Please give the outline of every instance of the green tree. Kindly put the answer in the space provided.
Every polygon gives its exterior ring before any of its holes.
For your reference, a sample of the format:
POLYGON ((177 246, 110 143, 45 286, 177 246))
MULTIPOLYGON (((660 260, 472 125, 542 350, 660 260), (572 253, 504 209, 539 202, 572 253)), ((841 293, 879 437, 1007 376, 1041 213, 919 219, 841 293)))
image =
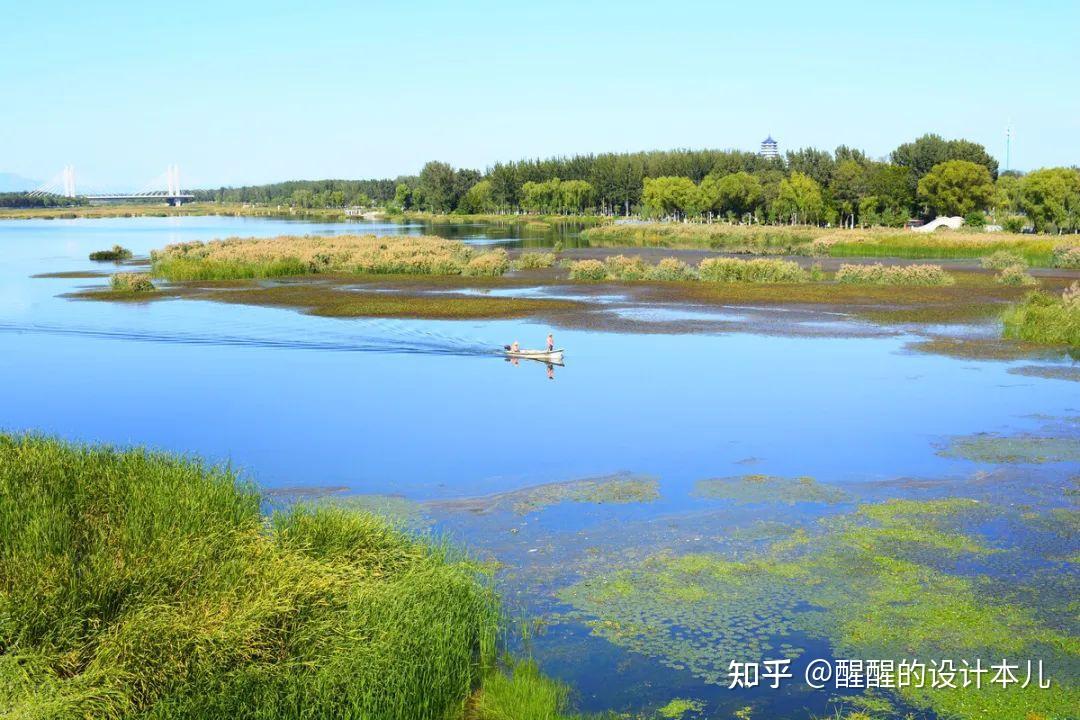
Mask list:
POLYGON ((761 205, 764 197, 761 182, 758 178, 745 171, 740 171, 719 177, 712 173, 701 182, 700 190, 707 208, 721 214, 737 217, 742 221, 753 215, 761 205))
POLYGON ((800 172, 793 172, 790 177, 781 180, 777 197, 773 204, 775 217, 780 221, 795 224, 813 224, 820 220, 825 210, 825 204, 820 185, 810 177, 800 172))
POLYGON ((993 199, 994 188, 990 173, 984 165, 965 160, 950 160, 934 166, 918 183, 918 196, 934 214, 953 216, 964 216, 972 212, 985 210, 993 199))
MULTIPOLYGON (((865 165, 853 159, 843 159, 837 165, 833 177, 831 189, 843 224, 853 228, 860 213, 862 199, 868 195, 869 189, 869 182, 865 165)), ((866 222, 860 218, 859 222, 866 222)))
POLYGON ((561 197, 561 212, 583 213, 585 209, 593 206, 595 201, 595 190, 589 182, 582 180, 569 180, 561 183, 559 189, 561 197))
POLYGON ((936 166, 951 160, 964 160, 982 165, 987 169, 992 179, 997 177, 998 163, 986 150, 982 145, 961 139, 947 140, 936 134, 926 134, 912 142, 903 144, 896 148, 890 156, 893 163, 907 169, 909 174, 908 181, 912 194, 916 193, 919 181, 936 166))
POLYGON ((1022 189, 1022 178, 1012 173, 1006 174, 1002 173, 995 183, 995 192, 992 206, 996 215, 1005 215, 1021 211, 1022 189))
POLYGON ((824 187, 831 183, 833 174, 836 168, 836 163, 831 153, 813 148, 803 148, 796 151, 790 151, 786 152, 788 170, 793 173, 798 172, 812 178, 819 186, 824 187))
POLYGON ((313 192, 308 189, 299 189, 292 193, 291 202, 296 206, 305 209, 312 208, 314 205, 315 197, 313 192))
POLYGON ((449 164, 436 161, 432 161, 425 164, 419 176, 418 190, 425 208, 436 213, 446 213, 454 209, 455 189, 455 171, 449 164))
POLYGON ((396 187, 393 202, 394 206, 402 210, 406 210, 411 207, 412 197, 412 191, 409 185, 404 183, 399 183, 396 187))
POLYGON ((489 180, 481 180, 473 185, 465 192, 457 206, 457 210, 464 213, 485 213, 493 211, 495 207, 493 196, 493 183, 489 180))
POLYGON ((704 205, 701 193, 693 181, 686 177, 667 176, 654 178, 646 178, 643 183, 642 200, 647 209, 647 213, 656 216, 671 216, 681 218, 700 213, 704 205))
POLYGON ((1050 168, 1033 171, 1024 177, 1021 186, 1020 205, 1038 232, 1054 230, 1063 231, 1080 230, 1080 170, 1068 168, 1050 168))

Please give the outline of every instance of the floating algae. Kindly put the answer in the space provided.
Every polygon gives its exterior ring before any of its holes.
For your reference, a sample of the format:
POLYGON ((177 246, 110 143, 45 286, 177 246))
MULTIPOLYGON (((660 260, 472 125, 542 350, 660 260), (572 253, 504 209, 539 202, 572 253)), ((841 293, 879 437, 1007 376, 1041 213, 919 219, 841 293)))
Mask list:
POLYGON ((1010 436, 980 433, 974 435, 958 436, 951 439, 947 447, 939 451, 939 455, 947 457, 958 457, 977 462, 992 463, 1018 463, 1037 464, 1055 462, 1080 462, 1080 441, 1075 437, 1049 437, 1023 434, 1010 436))
POLYGON ((1050 689, 1008 687, 956 688, 904 688, 900 700, 948 717, 1066 717, 1080 702, 1080 689, 1076 684, 1080 662, 1074 615, 1061 621, 1065 631, 1043 621, 1025 605, 1007 602, 987 591, 983 578, 955 576, 929 564, 932 557, 978 558, 992 552, 978 537, 951 529, 958 523, 985 515, 985 504, 960 497, 927 501, 898 500, 867 505, 822 523, 823 534, 800 534, 774 544, 770 549, 733 562, 710 552, 681 555, 663 552, 603 577, 584 579, 559 593, 598 636, 674 667, 684 667, 708 683, 727 683, 727 662, 796 656, 797 643, 827 641, 836 658, 983 660, 1041 658, 1053 683, 1050 689))
POLYGON ((681 698, 675 698, 663 706, 657 709, 657 715, 661 718, 673 720, 680 720, 689 713, 697 714, 704 710, 705 704, 697 700, 681 698))
POLYGON ((597 504, 622 504, 650 502, 659 498, 659 483, 655 477, 625 474, 607 476, 540 485, 480 497, 431 502, 429 506, 437 509, 485 514, 501 511, 511 510, 518 514, 526 514, 566 502, 597 504))
POLYGON ((1062 380, 1076 382, 1080 382, 1080 367, 1073 365, 1026 365, 1018 367, 1011 368, 1007 371, 1011 374, 1033 377, 1062 380))
POLYGON ((773 502, 791 505, 803 502, 834 504, 843 502, 849 498, 845 492, 837 488, 819 483, 810 477, 789 478, 757 474, 738 476, 714 478, 697 481, 693 492, 695 496, 716 499, 728 499, 740 504, 773 502))

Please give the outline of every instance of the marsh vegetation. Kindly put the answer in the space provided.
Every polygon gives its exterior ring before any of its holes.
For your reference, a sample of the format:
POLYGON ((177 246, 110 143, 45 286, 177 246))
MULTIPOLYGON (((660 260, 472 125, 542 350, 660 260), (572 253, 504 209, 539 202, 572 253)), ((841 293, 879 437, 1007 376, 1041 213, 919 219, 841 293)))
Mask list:
POLYGON ((129 259, 133 257, 133 253, 129 250, 118 244, 107 250, 96 251, 89 254, 90 261, 110 261, 117 262, 129 259))
POLYGON ((1050 345, 1062 345, 1080 349, 1080 282, 1075 282, 1059 296, 1043 292, 1031 292, 1022 302, 1010 308, 1003 317, 1004 333, 1008 337, 1029 342, 1050 345))
POLYGON ((478 251, 461 242, 434 237, 420 236, 389 239, 373 235, 341 235, 328 237, 310 236, 284 236, 270 239, 236 238, 206 242, 199 241, 169 245, 151 255, 153 273, 170 280, 223 280, 334 273, 499 276, 510 267, 506 250, 478 251))
POLYGON ((139 293, 150 293, 156 290, 149 274, 143 273, 124 272, 113 274, 110 279, 110 288, 115 293, 126 293, 130 294, 139 293))
POLYGON ((74 446, 39 437, 2 435, 0 445, 0 705, 15 716, 60 718, 303 717, 443 719, 459 714, 495 658, 499 619, 495 596, 482 568, 444 546, 411 538, 372 515, 341 510, 296 508, 266 519, 259 512, 260 495, 231 472, 194 461, 136 450, 74 446))
POLYGON ((733 253, 761 255, 794 255, 844 257, 890 257, 912 259, 976 259, 1004 252, 1017 256, 1034 266, 1071 268, 1080 240, 1068 237, 1060 238, 999 232, 947 231, 926 234, 884 229, 848 230, 802 226, 741 225, 719 222, 715 223, 640 223, 616 224, 587 229, 581 234, 592 245, 686 248, 705 248, 733 253))

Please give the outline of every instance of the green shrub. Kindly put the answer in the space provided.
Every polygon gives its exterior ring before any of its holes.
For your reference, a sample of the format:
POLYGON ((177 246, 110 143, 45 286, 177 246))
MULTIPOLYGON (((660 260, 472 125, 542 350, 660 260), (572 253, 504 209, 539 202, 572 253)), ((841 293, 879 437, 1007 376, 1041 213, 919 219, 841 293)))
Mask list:
POLYGON ((514 269, 541 269, 553 267, 557 258, 553 252, 546 253, 536 252, 526 252, 521 254, 513 264, 514 269))
POLYGON ((464 269, 464 274, 470 276, 502 276, 509 268, 509 261, 507 252, 500 248, 475 256, 470 259, 464 269))
POLYGON ((1080 347, 1080 283, 1075 282, 1059 297, 1037 291, 1029 294, 1024 301, 1010 308, 1003 317, 1004 333, 1006 337, 1042 344, 1055 345, 1064 345, 1076 348, 1080 347))
POLYGON ((1052 265, 1057 268, 1072 269, 1080 269, 1080 244, 1075 243, 1055 246, 1053 250, 1053 258, 1052 265))
POLYGON ((920 286, 940 286, 954 284, 954 278, 937 265, 901 265, 887 266, 879 263, 865 265, 849 264, 842 265, 835 275, 836 282, 847 284, 866 284, 920 286))
POLYGON ((1006 250, 999 250, 981 259, 981 266, 985 269, 1001 270, 1013 266, 1028 267, 1028 263, 1024 257, 1018 253, 1006 250))
POLYGON ((93 252, 89 254, 89 259, 93 261, 120 261, 133 258, 133 252, 117 244, 108 250, 102 250, 93 252))
POLYGON ((113 274, 110 279, 110 283, 112 290, 117 292, 138 293, 152 292, 156 289, 149 275, 144 273, 137 273, 123 272, 113 274))
POLYGON ((569 264, 570 278, 574 280, 591 281, 604 281, 607 277, 607 268, 604 262, 593 259, 585 259, 587 260, 574 261, 569 264))
POLYGON ((640 280, 645 278, 648 272, 648 266, 640 256, 615 255, 606 258, 605 262, 607 277, 620 280, 640 280))
POLYGON ((728 258, 708 258, 699 263, 698 272, 702 280, 714 282, 788 283, 806 282, 809 278, 809 274, 793 261, 759 258, 747 260, 728 258))
POLYGON ((647 279, 657 281, 680 281, 693 280, 697 279, 697 274, 693 268, 686 263, 674 257, 662 258, 657 265, 648 268, 646 274, 647 279))
POLYGON ((1026 286, 1036 284, 1037 280, 1028 273, 1023 265, 1016 264, 1003 268, 997 276, 996 281, 1002 284, 1013 286, 1026 286))
POLYGON ((985 214, 979 211, 974 211, 964 216, 965 226, 974 229, 980 230, 986 226, 986 218, 985 214))
POLYGON ((1009 215, 1003 219, 1001 223, 1004 230, 1011 233, 1020 233, 1025 226, 1027 221, 1026 217, 1019 215, 1009 215))
POLYGON ((374 515, 337 508, 297 509, 265 521, 257 491, 230 472, 191 460, 135 450, 75 446, 39 437, 0 435, 0 707, 6 717, 72 720, 90 718, 169 720, 176 718, 441 720, 459 716, 468 697, 493 665, 499 614, 488 576, 450 550, 409 537, 374 515))

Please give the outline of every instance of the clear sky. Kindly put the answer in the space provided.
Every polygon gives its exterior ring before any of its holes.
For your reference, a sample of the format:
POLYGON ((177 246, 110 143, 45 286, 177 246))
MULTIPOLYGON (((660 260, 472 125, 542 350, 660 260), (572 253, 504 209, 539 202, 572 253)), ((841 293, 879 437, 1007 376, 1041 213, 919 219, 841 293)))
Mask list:
POLYGON ((679 2, 398 2, 248 2, 244 0, 37 2, 0 0, 0 171, 46 180, 68 163, 75 165, 81 187, 136 188, 177 162, 187 187, 333 177, 380 177, 415 173, 430 158, 480 170, 497 160, 587 152, 703 147, 754 149, 769 132, 786 148, 850 144, 878 156, 927 131, 981 142, 1004 163, 1004 129, 1013 123, 1013 168, 1080 164, 1080 2, 1052 0, 1033 2, 679 2))

